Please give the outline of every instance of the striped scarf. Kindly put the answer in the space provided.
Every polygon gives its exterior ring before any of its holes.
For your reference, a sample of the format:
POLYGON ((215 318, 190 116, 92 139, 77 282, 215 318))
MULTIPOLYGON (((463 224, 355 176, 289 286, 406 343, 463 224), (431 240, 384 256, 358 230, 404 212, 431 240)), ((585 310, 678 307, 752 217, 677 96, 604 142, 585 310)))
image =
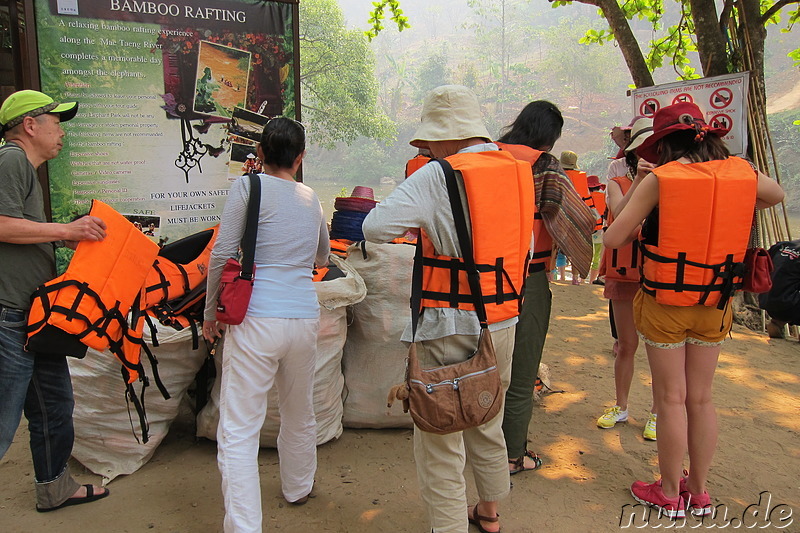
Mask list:
POLYGON ((584 278, 588 277, 593 253, 592 242, 592 235, 596 221, 591 209, 585 204, 576 191, 570 179, 566 175, 557 159, 549 153, 544 153, 533 166, 534 183, 537 208, 542 216, 545 228, 553 238, 555 244, 570 260, 572 264, 584 278))

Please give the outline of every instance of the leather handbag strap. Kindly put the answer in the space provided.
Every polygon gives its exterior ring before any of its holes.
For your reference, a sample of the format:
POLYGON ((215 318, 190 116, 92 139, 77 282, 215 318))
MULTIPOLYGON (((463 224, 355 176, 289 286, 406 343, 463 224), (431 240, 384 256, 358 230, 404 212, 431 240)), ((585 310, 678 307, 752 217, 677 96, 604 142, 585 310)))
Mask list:
POLYGON ((241 277, 248 280, 252 279, 254 268, 254 261, 255 249, 258 225, 258 217, 260 209, 261 191, 261 181, 258 174, 252 172, 248 175, 250 182, 250 193, 248 201, 246 224, 245 229, 240 246, 243 253, 241 277))

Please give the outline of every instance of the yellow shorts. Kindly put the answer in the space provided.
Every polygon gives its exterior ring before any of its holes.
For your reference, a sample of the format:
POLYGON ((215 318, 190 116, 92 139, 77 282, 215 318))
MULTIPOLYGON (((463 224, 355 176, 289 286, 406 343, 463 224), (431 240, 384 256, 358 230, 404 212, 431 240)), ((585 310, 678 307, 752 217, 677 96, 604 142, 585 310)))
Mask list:
POLYGON ((672 306, 657 303, 654 297, 640 290, 636 295, 633 302, 635 325, 640 338, 647 344, 659 348, 669 349, 680 347, 687 343, 705 346, 720 346, 732 327, 732 313, 729 303, 723 311, 714 306, 695 305, 691 306, 672 306))

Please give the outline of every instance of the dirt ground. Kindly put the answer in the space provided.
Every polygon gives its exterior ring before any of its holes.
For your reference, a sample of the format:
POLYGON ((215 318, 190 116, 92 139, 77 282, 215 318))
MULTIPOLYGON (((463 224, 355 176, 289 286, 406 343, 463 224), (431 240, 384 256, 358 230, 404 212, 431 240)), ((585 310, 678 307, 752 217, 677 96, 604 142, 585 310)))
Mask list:
MULTIPOLYGON (((552 321, 543 361, 550 366, 554 389, 534 411, 529 446, 545 460, 541 471, 514 475, 511 496, 501 503, 503 532, 601 532, 629 528, 672 527, 680 532, 728 525, 732 529, 771 527, 800 532, 800 407, 800 345, 796 339, 774 340, 736 325, 723 349, 715 384, 715 398, 720 424, 720 438, 708 489, 719 512, 714 520, 686 519, 685 523, 669 524, 651 515, 648 522, 627 491, 632 480, 657 478, 656 445, 640 437, 649 405, 649 375, 643 347, 639 348, 628 423, 609 430, 597 429, 594 421, 613 400, 613 359, 607 321, 607 307, 599 286, 555 283, 552 321)), ((223 511, 214 442, 194 439, 191 417, 179 419, 150 462, 132 475, 119 477, 109 485, 111 497, 95 503, 38 515, 34 508, 34 493, 26 430, 21 428, 12 447, 0 463, 0 532, 214 532, 221 531, 223 511)), ((286 505, 280 495, 276 452, 265 448, 260 455, 265 530, 280 530, 292 533, 339 532, 424 532, 429 530, 419 497, 413 460, 410 430, 346 430, 341 438, 320 447, 315 499, 300 508, 286 505)), ((74 463, 79 481, 99 483, 101 479, 74 463)), ((470 502, 477 497, 470 479, 470 502)))

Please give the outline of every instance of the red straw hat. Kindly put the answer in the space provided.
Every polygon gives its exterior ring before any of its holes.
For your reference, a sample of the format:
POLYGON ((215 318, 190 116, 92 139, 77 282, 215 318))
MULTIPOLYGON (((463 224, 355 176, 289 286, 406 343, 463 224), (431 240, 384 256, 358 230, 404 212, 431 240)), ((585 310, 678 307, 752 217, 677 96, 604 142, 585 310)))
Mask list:
POLYGON ((374 208, 377 202, 374 198, 374 192, 372 188, 363 186, 356 186, 349 197, 337 197, 334 201, 334 208, 339 211, 346 211, 367 212, 374 208))
POLYGON ((370 200, 375 201, 374 196, 374 192, 372 188, 363 186, 356 186, 351 194, 350 198, 357 198, 366 199, 370 200))
POLYGON ((635 150, 638 156, 650 162, 657 162, 659 158, 657 149, 658 141, 665 136, 676 131, 689 130, 695 130, 697 134, 696 141, 700 142, 708 132, 721 137, 729 132, 731 128, 711 127, 705 122, 703 113, 695 103, 682 102, 665 107, 656 112, 653 118, 653 133, 635 150))
POLYGON ((587 178, 587 186, 590 188, 598 188, 605 189, 605 185, 601 183, 598 176, 594 175, 589 175, 587 178))

